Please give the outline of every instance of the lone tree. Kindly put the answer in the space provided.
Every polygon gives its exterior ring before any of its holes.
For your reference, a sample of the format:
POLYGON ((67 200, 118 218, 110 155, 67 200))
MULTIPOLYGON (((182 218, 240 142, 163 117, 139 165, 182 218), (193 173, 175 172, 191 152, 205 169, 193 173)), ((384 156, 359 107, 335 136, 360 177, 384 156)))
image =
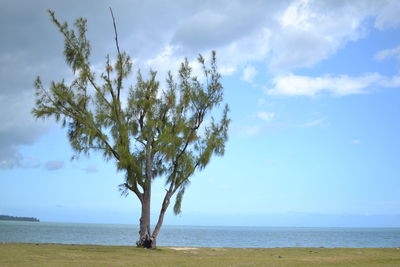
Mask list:
POLYGON ((124 52, 120 50, 114 16, 110 8, 114 28, 116 52, 114 61, 107 54, 103 73, 96 75, 89 62, 91 47, 86 37, 87 25, 86 19, 80 18, 75 21, 74 28, 70 28, 66 22, 62 23, 55 17, 55 13, 49 10, 52 21, 64 37, 64 53, 66 62, 73 71, 75 79, 69 84, 64 81, 51 83, 47 90, 38 76, 35 82, 36 94, 36 103, 32 113, 37 118, 54 118, 68 129, 68 138, 76 156, 100 150, 106 160, 112 160, 116 162, 117 169, 125 173, 125 182, 119 186, 123 194, 134 193, 141 202, 140 237, 136 244, 141 247, 154 248, 167 209, 172 197, 176 194, 175 203, 173 209, 175 214, 180 214, 182 199, 190 177, 195 171, 204 169, 213 154, 223 156, 229 122, 227 104, 223 110, 221 118, 218 122, 211 118, 207 126, 203 127, 205 119, 223 101, 223 88, 220 82, 220 75, 217 70, 215 51, 208 62, 199 54, 198 61, 202 67, 202 78, 197 78, 193 73, 187 59, 182 62, 176 79, 169 71, 164 89, 160 89, 160 83, 156 80, 156 71, 151 71, 147 79, 138 71, 135 85, 128 87, 124 84, 131 73, 132 65, 131 58, 124 52), (150 227, 150 209, 152 182, 157 177, 164 177, 166 190, 157 222, 152 233, 150 227), (122 90, 128 90, 124 95, 122 90))

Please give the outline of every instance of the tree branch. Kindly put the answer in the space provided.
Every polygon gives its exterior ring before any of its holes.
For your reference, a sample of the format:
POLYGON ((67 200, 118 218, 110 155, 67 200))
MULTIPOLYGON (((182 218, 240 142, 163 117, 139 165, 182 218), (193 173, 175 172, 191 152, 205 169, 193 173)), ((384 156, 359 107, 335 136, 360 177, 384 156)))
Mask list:
POLYGON ((140 192, 136 186, 133 186, 133 187, 128 184, 129 183, 124 183, 125 186, 130 190, 135 193, 141 202, 143 202, 143 193, 140 192))
POLYGON ((173 195, 175 192, 172 191, 173 186, 171 182, 171 184, 168 191, 167 189, 164 197, 162 205, 157 223, 153 231, 152 235, 153 239, 156 239, 161 228, 163 221, 165 213, 170 203, 170 200, 173 195))
MULTIPOLYGON (((112 106, 110 102, 109 102, 101 91, 95 83, 91 76, 91 74, 89 73, 87 77, 90 83, 96 91, 102 98, 109 107, 112 108, 112 106)), ((91 68, 87 67, 89 72, 90 72, 90 69, 91 68)))
POLYGON ((115 35, 115 41, 118 54, 119 55, 121 54, 120 51, 119 47, 118 38, 117 30, 115 20, 112 9, 113 8, 109 7, 113 22, 113 24, 115 35))
MULTIPOLYGON (((58 106, 65 110, 61 113, 65 116, 69 117, 74 120, 77 121, 82 124, 87 126, 88 128, 92 128, 96 130, 97 134, 97 136, 108 148, 117 160, 121 159, 119 155, 106 140, 103 136, 102 132, 96 126, 93 120, 87 120, 91 122, 89 124, 78 116, 71 110, 64 105, 61 101, 58 101, 58 106)), ((79 106, 72 102, 67 98, 62 99, 67 102, 71 107, 74 106, 76 110, 80 111, 80 114, 88 114, 88 111, 84 110, 81 110, 79 106)), ((52 103, 54 107, 57 107, 57 103, 53 100, 48 92, 40 85, 41 90, 45 93, 48 98, 52 103)), ((86 120, 90 118, 90 116, 86 116, 86 120)))
POLYGON ((118 56, 121 72, 117 79, 117 98, 119 101, 120 97, 120 93, 122 81, 122 71, 123 71, 122 67, 123 63, 122 62, 122 58, 119 46, 118 38, 118 34, 115 20, 112 9, 113 8, 109 7, 113 22, 114 31, 115 35, 115 42, 118 55, 118 56))

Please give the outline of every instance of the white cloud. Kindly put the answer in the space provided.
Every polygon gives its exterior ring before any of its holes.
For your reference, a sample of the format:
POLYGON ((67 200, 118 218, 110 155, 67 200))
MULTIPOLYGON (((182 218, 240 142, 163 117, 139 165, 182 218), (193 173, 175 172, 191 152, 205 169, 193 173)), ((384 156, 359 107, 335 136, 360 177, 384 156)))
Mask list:
POLYGON ((247 65, 244 69, 242 74, 241 79, 247 82, 251 83, 256 75, 257 73, 257 71, 255 67, 251 65, 247 65))
MULTIPOLYGON (((175 46, 166 45, 160 53, 151 58, 150 58, 143 62, 138 62, 138 64, 141 69, 143 76, 147 75, 147 71, 150 69, 157 71, 157 78, 160 82, 162 88, 167 77, 168 72, 171 71, 172 75, 176 78, 178 77, 178 72, 182 62, 186 59, 182 56, 181 56, 176 52, 179 48, 175 46)), ((197 77, 201 81, 205 79, 202 66, 198 61, 197 57, 193 57, 195 58, 188 59, 192 74, 197 77)), ((219 64, 218 68, 219 74, 228 76, 233 74, 236 70, 235 66, 227 65, 223 65, 219 64)), ((207 65, 209 61, 211 53, 203 53, 202 55, 205 59, 207 65)))
POLYGON ((330 57, 349 42, 358 40, 368 34, 367 21, 372 19, 376 28, 381 30, 390 27, 398 27, 400 23, 399 15, 400 5, 398 1, 392 0, 319 1, 311 0, 262 1, 248 5, 246 1, 233 0, 227 5, 220 1, 208 2, 189 16, 184 17, 173 32, 171 44, 180 46, 179 52, 185 53, 189 51, 196 53, 214 49, 218 50, 220 65, 233 71, 239 69, 250 62, 265 62, 269 69, 275 73, 280 73, 297 68, 310 67, 321 61, 330 57))
POLYGON ((366 18, 365 9, 358 7, 358 3, 322 1, 315 1, 301 0, 299 1, 292 1, 290 5, 284 10, 278 18, 279 24, 273 34, 271 59, 268 65, 272 71, 278 72, 300 67, 308 67, 312 66, 318 62, 327 58, 332 55, 340 48, 349 41, 358 39, 364 35, 364 30, 362 23, 366 18))
POLYGON ((166 74, 170 70, 174 72, 176 72, 179 68, 181 62, 182 62, 183 58, 175 56, 174 53, 175 47, 167 45, 168 46, 165 46, 161 52, 153 57, 148 59, 144 62, 144 66, 151 69, 156 70, 160 75, 166 74))
POLYGON ((54 160, 46 162, 45 167, 47 170, 52 171, 60 169, 64 166, 64 162, 62 161, 57 160, 54 160))
MULTIPOLYGON (((315 1, 311 0, 254 1, 250 4, 244 0, 218 1, 194 1, 179 0, 170 2, 146 1, 139 3, 119 1, 112 4, 116 16, 121 49, 127 51, 135 61, 135 67, 151 67, 157 70, 162 81, 167 70, 176 70, 183 57, 187 56, 192 63, 200 52, 206 57, 212 48, 217 50, 218 65, 222 75, 231 75, 247 66, 263 63, 276 75, 275 85, 268 93, 315 96, 323 92, 338 95, 363 93, 367 87, 376 84, 389 87, 400 85, 400 77, 387 78, 372 74, 356 77, 340 76, 315 78, 286 74, 294 69, 313 66, 317 63, 332 56, 349 42, 357 40, 368 34, 366 27, 373 23, 373 27, 382 30, 400 25, 400 1, 394 0, 315 1)), ((112 25, 108 12, 109 1, 86 1, 77 5, 60 1, 35 1, 0 1, 0 17, 6 22, 0 30, 0 35, 8 37, 0 43, 0 64, 8 67, 0 69, 0 80, 4 81, 0 95, 0 169, 19 166, 21 158, 17 146, 33 144, 46 131, 42 124, 31 122, 30 108, 33 102, 32 82, 37 74, 44 75, 44 81, 69 77, 62 56, 62 39, 44 12, 47 8, 54 9, 62 21, 67 20, 71 23, 76 17, 83 16, 88 17, 88 35, 92 43, 92 63, 96 66, 103 61, 106 53, 115 54, 112 25), (25 97, 24 92, 29 92, 31 99, 25 97)), ((249 80, 255 77, 250 67, 242 77, 249 80)), ((380 58, 387 58, 384 53, 380 58)))
POLYGON ((291 74, 276 77, 273 81, 274 87, 267 90, 267 94, 274 95, 301 96, 300 95, 313 97, 323 93, 327 93, 339 96, 354 94, 361 94, 366 92, 365 89, 371 86, 376 85, 391 87, 398 86, 399 78, 395 77, 391 78, 383 77, 376 73, 369 73, 362 76, 353 77, 345 75, 335 76, 331 76, 327 75, 322 77, 317 77, 303 76, 291 74))
POLYGON ((380 3, 381 2, 381 3, 377 8, 375 11, 376 17, 374 24, 375 27, 380 30, 383 30, 387 28, 394 28, 399 26, 400 24, 400 19, 399 15, 400 3, 398 0, 386 0, 384 1, 374 1, 380 3))
MULTIPOLYGON (((218 68, 219 72, 224 76, 228 76, 233 74, 245 64, 249 62, 262 61, 267 55, 270 50, 270 41, 271 33, 269 29, 264 28, 257 31, 250 31, 250 34, 244 36, 238 39, 227 42, 225 40, 218 46, 212 46, 211 48, 216 50, 217 54, 218 68)), ((195 52, 189 51, 188 53, 185 48, 180 44, 166 44, 163 49, 153 56, 146 60, 142 65, 139 61, 139 65, 150 66, 162 73, 171 70, 176 70, 180 63, 183 59, 183 55, 189 58, 190 63, 196 63, 196 58, 199 52, 206 58, 209 54, 211 49, 199 50, 195 52)), ((256 70, 253 66, 247 65, 246 76, 242 77, 248 79, 252 78, 257 74, 256 70)))
POLYGON ((275 113, 271 112, 267 112, 261 111, 257 113, 257 117, 262 120, 266 122, 270 122, 275 117, 275 113))
POLYGON ((219 69, 218 69, 221 74, 222 75, 229 76, 235 73, 236 69, 236 67, 235 66, 223 65, 224 66, 220 66, 219 69))
POLYGON ((307 23, 308 17, 315 16, 314 14, 307 14, 306 10, 306 5, 307 5, 309 1, 295 1, 287 8, 283 14, 280 19, 281 20, 281 24, 286 27, 288 26, 292 26, 298 28, 306 27, 307 28, 310 26, 308 22, 307 23))
POLYGON ((235 70, 239 68, 239 66, 248 65, 248 62, 260 62, 265 60, 271 50, 271 38, 272 34, 271 30, 265 27, 254 32, 250 32, 250 34, 239 39, 235 40, 220 47, 216 48, 219 66, 229 66, 235 70))
POLYGON ((375 58, 376 59, 381 61, 388 58, 393 57, 397 58, 395 59, 400 59, 400 46, 397 46, 397 47, 390 49, 382 50, 376 53, 375 58))
POLYGON ((400 9, 399 4, 394 1, 362 1, 316 1, 310 0, 262 1, 248 5, 246 1, 232 0, 228 5, 222 1, 207 2, 188 16, 184 16, 172 32, 171 44, 181 47, 177 52, 186 54, 202 52, 215 48, 219 53, 221 62, 236 69, 252 61, 265 62, 271 71, 279 72, 301 67, 310 67, 334 54, 348 42, 358 40, 368 34, 366 21, 372 19, 376 28, 383 29, 389 25, 397 27, 399 25, 397 17, 389 14, 396 14, 400 9))

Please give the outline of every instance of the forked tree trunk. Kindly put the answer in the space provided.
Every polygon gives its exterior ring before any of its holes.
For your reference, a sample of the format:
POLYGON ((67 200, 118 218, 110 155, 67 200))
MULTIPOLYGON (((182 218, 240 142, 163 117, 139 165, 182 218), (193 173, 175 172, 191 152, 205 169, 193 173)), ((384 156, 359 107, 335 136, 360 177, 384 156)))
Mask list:
MULTIPOLYGON (((146 180, 144 188, 143 193, 140 198, 142 206, 140 222, 140 229, 139 233, 140 237, 136 243, 138 247, 149 248, 156 248, 156 243, 159 231, 163 223, 164 216, 170 202, 170 200, 175 191, 171 185, 169 189, 166 193, 163 201, 158 220, 156 225, 152 234, 150 230, 150 222, 151 200, 151 193, 152 171, 151 173, 152 165, 152 153, 148 152, 146 156, 146 180)), ((150 151, 149 147, 148 151, 150 151)))
POLYGON ((142 208, 141 213, 140 223, 139 240, 136 242, 137 246, 147 248, 151 248, 155 247, 155 245, 151 236, 150 227, 150 200, 151 196, 146 192, 143 196, 142 208))
POLYGON ((151 235, 150 228, 150 194, 147 193, 143 195, 142 210, 142 214, 140 220, 140 229, 139 233, 140 237, 136 243, 138 247, 149 248, 156 248, 156 245, 159 232, 163 223, 164 216, 170 202, 170 198, 174 195, 170 191, 166 193, 164 198, 157 223, 151 235))

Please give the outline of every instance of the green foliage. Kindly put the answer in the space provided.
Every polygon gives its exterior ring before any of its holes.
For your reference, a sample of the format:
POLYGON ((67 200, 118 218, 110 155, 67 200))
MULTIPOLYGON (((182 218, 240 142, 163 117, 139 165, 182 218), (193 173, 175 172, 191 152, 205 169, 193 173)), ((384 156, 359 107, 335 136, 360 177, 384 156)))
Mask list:
POLYGON ((128 88, 123 84, 132 72, 132 59, 124 52, 120 52, 116 37, 117 55, 114 64, 107 54, 103 73, 97 74, 92 71, 90 61, 90 43, 86 38, 86 20, 81 18, 77 19, 72 30, 67 23, 60 23, 56 18, 53 11, 49 11, 52 20, 64 37, 64 54, 67 63, 75 74, 75 79, 68 85, 64 80, 60 82, 51 82, 49 88, 45 89, 39 77, 35 80, 36 96, 36 104, 32 112, 36 118, 54 118, 67 128, 69 140, 76 156, 83 153, 88 155, 93 151, 101 151, 106 160, 116 160, 118 170, 126 172, 126 181, 122 186, 123 192, 133 191, 140 199, 149 184, 155 177, 165 177, 169 195, 177 194, 174 212, 180 214, 182 197, 189 182, 189 177, 208 164, 213 154, 223 155, 226 141, 229 122, 227 105, 223 110, 221 119, 217 121, 211 116, 209 125, 204 126, 205 119, 210 116, 213 109, 220 105, 223 100, 223 90, 216 64, 216 53, 212 52, 209 63, 200 55, 197 60, 202 66, 202 77, 198 78, 194 75, 187 59, 183 60, 176 79, 170 72, 166 81, 166 88, 162 90, 155 71, 151 71, 147 79, 138 71, 135 85, 128 88), (121 91, 126 89, 127 105, 121 105, 121 91))

